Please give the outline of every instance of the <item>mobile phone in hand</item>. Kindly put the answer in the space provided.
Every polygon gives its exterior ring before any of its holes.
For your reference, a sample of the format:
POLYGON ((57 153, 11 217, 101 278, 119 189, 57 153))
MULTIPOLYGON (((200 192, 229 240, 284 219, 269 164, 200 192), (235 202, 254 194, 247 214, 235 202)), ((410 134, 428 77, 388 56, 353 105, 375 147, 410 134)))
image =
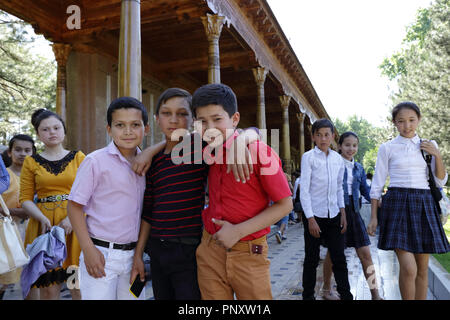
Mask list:
POLYGON ((146 282, 145 280, 143 281, 140 280, 140 276, 138 274, 129 289, 133 296, 138 299, 142 291, 145 286, 146 282))

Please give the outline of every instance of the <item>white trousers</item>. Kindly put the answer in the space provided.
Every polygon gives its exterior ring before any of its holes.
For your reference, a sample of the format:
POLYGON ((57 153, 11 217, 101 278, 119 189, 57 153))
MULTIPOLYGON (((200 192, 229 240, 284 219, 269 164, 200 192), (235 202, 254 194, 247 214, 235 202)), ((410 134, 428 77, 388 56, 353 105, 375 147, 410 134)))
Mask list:
MULTIPOLYGON (((80 259, 80 268, 79 277, 81 294, 82 300, 137 300, 129 291, 131 270, 133 262, 134 250, 121 250, 96 246, 105 257, 105 272, 106 276, 101 278, 94 278, 88 274, 84 260, 84 256, 81 252, 80 259)), ((139 300, 145 300, 145 287, 139 296, 139 300)))

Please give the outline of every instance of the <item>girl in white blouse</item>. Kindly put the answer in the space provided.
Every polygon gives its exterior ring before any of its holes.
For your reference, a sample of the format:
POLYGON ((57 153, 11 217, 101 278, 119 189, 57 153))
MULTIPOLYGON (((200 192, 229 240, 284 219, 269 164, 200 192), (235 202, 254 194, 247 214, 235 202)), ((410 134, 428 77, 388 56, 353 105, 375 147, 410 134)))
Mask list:
POLYGON ((446 184, 447 176, 442 158, 436 143, 432 141, 421 140, 415 133, 421 118, 420 109, 413 102, 403 102, 394 107, 391 119, 399 132, 399 136, 381 145, 378 152, 374 176, 370 192, 371 202, 371 220, 368 226, 368 233, 374 237, 379 220, 380 229, 378 244, 378 248, 385 250, 395 250, 400 266, 399 283, 402 299, 426 299, 428 286, 428 262, 430 253, 444 253, 450 251, 450 246, 443 229, 438 210, 430 191, 428 182, 427 165, 420 150, 432 155, 432 170, 438 188, 446 184), (377 215, 377 209, 387 176, 390 180, 388 191, 383 199, 379 218, 377 215))

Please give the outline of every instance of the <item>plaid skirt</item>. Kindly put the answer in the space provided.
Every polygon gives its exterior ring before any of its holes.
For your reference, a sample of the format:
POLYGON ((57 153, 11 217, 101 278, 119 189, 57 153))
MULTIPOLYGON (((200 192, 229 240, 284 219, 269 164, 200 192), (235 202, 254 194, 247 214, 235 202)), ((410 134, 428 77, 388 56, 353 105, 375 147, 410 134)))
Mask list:
POLYGON ((439 214, 429 189, 394 188, 390 188, 382 200, 382 205, 379 218, 380 234, 379 232, 378 248, 385 250, 401 249, 413 253, 445 253, 450 251, 450 246, 442 226, 439 214))
POLYGON ((357 249, 361 247, 370 245, 370 241, 369 238, 364 221, 363 222, 362 218, 359 212, 355 212, 351 195, 350 198, 350 204, 345 207, 347 223, 347 230, 344 235, 345 237, 345 241, 346 247, 353 247, 357 249))

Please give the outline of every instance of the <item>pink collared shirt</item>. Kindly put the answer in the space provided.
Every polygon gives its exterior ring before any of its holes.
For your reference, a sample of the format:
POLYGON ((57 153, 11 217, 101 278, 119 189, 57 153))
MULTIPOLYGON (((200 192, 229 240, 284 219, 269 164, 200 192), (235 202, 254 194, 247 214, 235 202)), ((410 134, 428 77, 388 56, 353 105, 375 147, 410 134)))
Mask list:
POLYGON ((145 187, 145 177, 136 174, 132 171, 130 162, 125 159, 112 141, 107 147, 95 151, 86 156, 79 168, 68 199, 84 206, 89 235, 94 238, 117 243, 128 243, 137 241, 139 232, 144 191, 145 187))

